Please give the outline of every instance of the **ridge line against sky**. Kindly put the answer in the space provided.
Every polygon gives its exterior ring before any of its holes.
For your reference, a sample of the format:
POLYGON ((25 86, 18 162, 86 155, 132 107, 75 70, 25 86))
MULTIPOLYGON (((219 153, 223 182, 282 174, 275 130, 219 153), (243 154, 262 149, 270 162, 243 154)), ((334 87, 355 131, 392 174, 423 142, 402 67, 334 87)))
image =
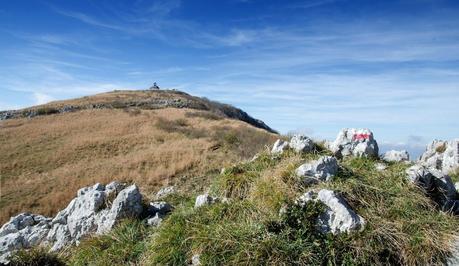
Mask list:
POLYGON ((59 99, 70 98, 118 89, 147 89, 155 80, 160 86, 173 88, 235 105, 283 133, 295 131, 330 139, 343 127, 367 127, 372 129, 384 148, 405 148, 416 154, 433 138, 451 139, 459 137, 459 41, 459 4, 455 1, 432 0, 366 1, 335 0, 291 1, 286 4, 281 1, 178 1, 27 1, 5 1, 0 8, 0 109, 14 109, 59 99))

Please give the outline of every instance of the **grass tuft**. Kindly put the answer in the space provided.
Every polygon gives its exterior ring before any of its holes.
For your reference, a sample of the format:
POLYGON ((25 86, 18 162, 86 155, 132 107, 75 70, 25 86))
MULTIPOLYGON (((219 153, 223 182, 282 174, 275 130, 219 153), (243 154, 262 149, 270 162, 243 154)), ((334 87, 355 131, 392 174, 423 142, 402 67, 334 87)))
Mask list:
POLYGON ((141 256, 145 251, 146 246, 145 241, 148 234, 148 228, 141 221, 133 221, 127 220, 120 224, 107 235, 95 236, 82 241, 79 246, 73 249, 69 258, 68 259, 71 265, 119 265, 134 264, 140 261, 141 256))
POLYGON ((57 254, 48 252, 45 248, 34 248, 27 250, 21 250, 13 254, 8 265, 13 266, 64 266, 66 265, 63 260, 59 258, 57 254))

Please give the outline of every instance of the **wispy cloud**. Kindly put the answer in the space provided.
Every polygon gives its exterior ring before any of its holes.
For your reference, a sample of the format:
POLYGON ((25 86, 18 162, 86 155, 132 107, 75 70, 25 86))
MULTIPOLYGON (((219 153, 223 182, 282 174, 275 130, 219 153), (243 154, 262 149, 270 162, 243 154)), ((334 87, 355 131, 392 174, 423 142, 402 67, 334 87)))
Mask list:
POLYGON ((43 93, 34 92, 35 104, 37 105, 44 104, 52 101, 56 99, 51 96, 43 93))
MULTIPOLYGON (((78 25, 79 30, 65 32, 13 33, 22 45, 8 47, 1 56, 6 62, 0 65, 1 84, 0 89, 32 95, 38 93, 59 99, 121 88, 145 88, 155 80, 163 87, 174 87, 195 94, 235 104, 284 133, 294 130, 320 137, 333 139, 340 127, 371 127, 385 149, 389 147, 419 149, 423 143, 435 137, 449 138, 459 135, 459 121, 451 119, 458 116, 459 52, 459 19, 448 10, 432 10, 421 16, 390 16, 360 12, 358 16, 328 17, 320 16, 320 12, 352 1, 315 0, 297 2, 295 9, 291 5, 273 6, 266 12, 243 18, 233 17, 224 22, 178 15, 185 13, 188 3, 177 1, 136 1, 134 5, 99 1, 93 3, 97 8, 90 10, 79 10, 61 6, 52 8, 61 19, 78 25), (287 9, 290 16, 279 16, 278 11, 287 9)), ((248 7, 255 3, 233 4, 248 7)))

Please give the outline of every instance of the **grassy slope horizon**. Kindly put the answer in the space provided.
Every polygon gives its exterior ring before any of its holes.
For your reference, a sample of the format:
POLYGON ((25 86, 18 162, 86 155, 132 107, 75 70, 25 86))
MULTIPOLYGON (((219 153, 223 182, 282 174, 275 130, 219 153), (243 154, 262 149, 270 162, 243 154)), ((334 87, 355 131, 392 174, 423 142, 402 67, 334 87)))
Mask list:
MULTIPOLYGON (((151 194, 162 186, 178 183, 186 183, 187 189, 204 187, 221 168, 251 157, 261 148, 275 140, 276 135, 237 120, 227 118, 212 111, 179 108, 144 109, 136 107, 89 109, 74 112, 0 121, 0 174, 1 190, 0 207, 2 211, 0 215, 0 224, 4 223, 12 216, 25 211, 51 216, 68 204, 79 188, 98 182, 107 183, 115 180, 137 183, 145 195, 151 194)), ((166 93, 158 91, 116 91, 69 100, 52 102, 48 104, 23 109, 41 109, 58 108, 65 105, 82 106, 89 104, 129 101, 134 102, 150 97, 173 99, 188 97, 178 93, 166 93)))

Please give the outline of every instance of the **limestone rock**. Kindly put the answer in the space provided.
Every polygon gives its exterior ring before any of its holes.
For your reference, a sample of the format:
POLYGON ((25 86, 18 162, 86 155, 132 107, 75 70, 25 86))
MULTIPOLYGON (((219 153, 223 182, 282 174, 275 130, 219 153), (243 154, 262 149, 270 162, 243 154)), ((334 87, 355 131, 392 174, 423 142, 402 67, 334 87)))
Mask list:
POLYGON ((427 147, 425 152, 420 156, 419 163, 426 166, 430 168, 434 168, 441 171, 446 174, 455 171, 459 169, 459 139, 449 141, 435 140, 430 143, 427 147))
POLYGON ((329 181, 331 177, 337 174, 339 169, 338 162, 335 157, 329 156, 323 156, 317 160, 301 165, 296 171, 297 175, 304 178, 304 182, 308 184, 309 183, 315 183, 319 181, 329 181))
POLYGON ((378 157, 379 150, 378 145, 376 141, 373 136, 373 133, 369 129, 365 129, 345 128, 340 131, 336 139, 331 145, 331 151, 339 158, 348 156, 365 157, 378 157))
POLYGON ((164 215, 159 214, 161 213, 156 213, 153 217, 147 218, 146 222, 147 224, 147 225, 155 227, 160 226, 164 218, 164 215))
POLYGON ((458 198, 457 191, 450 177, 437 170, 432 168, 428 168, 422 165, 417 164, 407 169, 406 172, 410 181, 416 185, 420 186, 432 200, 436 202, 441 209, 445 211, 449 211, 455 214, 459 214, 459 203, 458 198))
POLYGON ((391 151, 387 151, 383 156, 383 160, 384 160, 388 162, 397 162, 408 161, 410 160, 409 153, 405 150, 398 151, 392 150, 391 151))
POLYGON ((96 217, 97 223, 97 233, 105 233, 110 230, 111 230, 118 220, 131 217, 139 217, 143 210, 142 201, 142 196, 137 186, 134 184, 124 189, 118 194, 113 203, 109 211, 102 212, 96 217))
POLYGON ((38 245, 45 239, 50 229, 51 219, 40 215, 25 213, 20 214, 11 218, 10 221, 3 225, 0 231, 0 263, 8 263, 8 258, 13 251, 38 245))
POLYGON ((271 152, 273 154, 281 154, 288 148, 289 144, 287 141, 284 141, 280 139, 278 139, 274 144, 272 149, 271 152))
POLYGON ((299 153, 302 152, 310 152, 314 150, 315 145, 313 141, 313 140, 306 136, 302 135, 294 135, 291 139, 289 143, 289 147, 295 151, 299 153))
POLYGON ((197 266, 202 265, 200 261, 200 254, 196 254, 192 256, 191 263, 192 266, 197 266))
POLYGON ((77 197, 72 200, 65 209, 61 210, 53 219, 38 215, 23 213, 11 218, 9 222, 2 226, 0 230, 0 259, 6 263, 10 252, 18 249, 27 248, 43 244, 51 246, 51 251, 57 251, 70 244, 78 244, 81 238, 90 234, 97 233, 104 233, 112 228, 120 219, 139 216, 143 212, 142 201, 142 197, 136 185, 132 185, 126 188, 121 183, 113 182, 106 186, 99 184, 92 186, 83 188, 78 191, 77 197))
POLYGON ((376 170, 380 171, 384 171, 387 167, 387 165, 383 163, 376 163, 375 166, 376 170))
POLYGON ((173 186, 168 186, 163 188, 162 188, 156 193, 155 198, 157 200, 159 200, 165 197, 174 193, 175 193, 175 187, 173 186))
POLYGON ((151 202, 148 210, 149 216, 146 221, 148 225, 153 226, 159 226, 163 220, 166 215, 172 211, 172 206, 169 204, 165 202, 161 201, 162 202, 151 202))
POLYGON ((219 201, 219 199, 215 197, 210 196, 207 194, 202 194, 197 197, 195 203, 195 208, 201 207, 201 206, 213 204, 219 201))
POLYGON ((446 149, 443 156, 442 169, 443 173, 449 173, 454 171, 459 170, 459 139, 454 139, 456 140, 449 141, 446 149))
POLYGON ((333 191, 325 189, 321 189, 317 194, 311 191, 307 192, 300 197, 297 202, 300 204, 306 204, 311 201, 319 201, 326 205, 326 211, 319 216, 317 222, 317 229, 326 234, 330 232, 334 234, 347 233, 354 231, 362 230, 365 225, 364 219, 353 211, 344 198, 333 191))

